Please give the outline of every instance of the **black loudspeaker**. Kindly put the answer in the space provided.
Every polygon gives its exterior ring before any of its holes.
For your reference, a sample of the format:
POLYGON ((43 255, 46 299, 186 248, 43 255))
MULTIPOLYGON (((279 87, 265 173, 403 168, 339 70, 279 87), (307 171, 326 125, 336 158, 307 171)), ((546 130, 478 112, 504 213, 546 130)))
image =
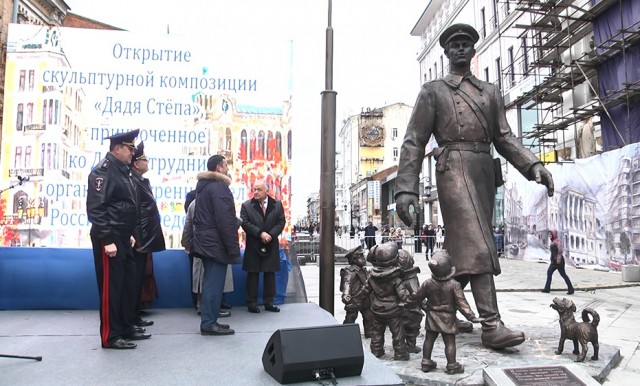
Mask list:
POLYGON ((364 353, 358 324, 340 324, 327 326, 287 329, 281 329, 274 332, 266 345, 262 358, 264 370, 281 384, 309 381, 320 379, 356 376, 361 374, 364 363, 364 353))

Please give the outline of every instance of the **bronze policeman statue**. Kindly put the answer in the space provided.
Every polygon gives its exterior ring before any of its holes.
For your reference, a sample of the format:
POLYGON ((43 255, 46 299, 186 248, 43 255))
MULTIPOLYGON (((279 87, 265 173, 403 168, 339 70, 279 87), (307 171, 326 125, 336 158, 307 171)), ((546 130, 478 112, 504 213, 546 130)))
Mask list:
POLYGON ((501 272, 492 232, 492 218, 496 189, 502 182, 499 162, 495 163, 491 153, 491 145, 525 177, 545 185, 549 196, 553 195, 553 177, 535 155, 523 146, 513 134, 506 118, 500 89, 493 84, 479 80, 470 73, 470 65, 479 36, 474 28, 465 24, 455 24, 445 30, 439 40, 449 61, 449 74, 443 78, 427 82, 422 86, 409 122, 401 151, 396 186, 396 208, 401 219, 408 227, 412 224, 409 206, 418 207, 419 177, 427 143, 433 134, 439 146, 433 152, 436 162, 436 182, 443 219, 447 230, 444 245, 456 269, 456 279, 464 286, 470 284, 479 315, 483 320, 481 340, 484 346, 497 349, 519 345, 525 340, 524 333, 507 328, 501 321, 493 276, 501 272))

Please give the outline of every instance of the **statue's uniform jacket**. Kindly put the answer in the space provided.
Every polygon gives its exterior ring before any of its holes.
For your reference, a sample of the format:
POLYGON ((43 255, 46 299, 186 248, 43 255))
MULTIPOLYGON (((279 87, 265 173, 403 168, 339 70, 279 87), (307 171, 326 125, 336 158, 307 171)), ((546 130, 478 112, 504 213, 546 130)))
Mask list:
POLYGON ((433 134, 439 147, 433 151, 436 161, 436 183, 441 210, 447 232, 444 244, 456 268, 457 275, 470 274, 501 273, 492 230, 492 218, 496 189, 493 157, 489 151, 491 142, 500 154, 528 179, 532 179, 530 172, 532 166, 540 161, 530 150, 526 149, 512 133, 506 119, 500 90, 493 84, 481 81, 469 74, 464 77, 450 74, 443 78, 423 84, 410 119, 402 146, 396 183, 396 197, 402 193, 419 194, 419 175, 425 154, 425 147, 433 134))

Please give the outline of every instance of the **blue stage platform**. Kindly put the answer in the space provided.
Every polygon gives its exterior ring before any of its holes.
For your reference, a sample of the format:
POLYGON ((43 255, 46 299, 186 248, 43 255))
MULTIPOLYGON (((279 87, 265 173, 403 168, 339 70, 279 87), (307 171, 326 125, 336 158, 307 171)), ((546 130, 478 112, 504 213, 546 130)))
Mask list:
MULTIPOLYGON (((86 249, 13 247, 0 247, 0 310, 71 310, 98 309, 98 295, 92 250, 86 249)), ((154 272, 160 297, 152 305, 157 308, 185 308, 192 307, 189 257, 183 250, 168 250, 154 254, 154 272)), ((303 282, 296 259, 290 261, 287 251, 281 249, 281 270, 276 274, 277 288, 276 303, 281 304, 285 302, 306 302, 306 295, 303 282), (289 285, 290 280, 295 281, 294 286, 289 285)), ((225 299, 233 305, 244 305, 246 274, 239 264, 233 266, 234 292, 225 295, 225 299)))

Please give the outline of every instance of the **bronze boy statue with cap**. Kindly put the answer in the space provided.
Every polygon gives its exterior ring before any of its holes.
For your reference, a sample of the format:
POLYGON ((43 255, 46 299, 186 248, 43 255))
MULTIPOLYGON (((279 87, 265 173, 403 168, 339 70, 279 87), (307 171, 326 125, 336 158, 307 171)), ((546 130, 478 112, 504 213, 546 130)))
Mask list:
MULTIPOLYGON (((403 307, 402 314, 403 324, 405 331, 407 349, 409 353, 419 353, 420 349, 416 344, 417 335, 418 337, 422 320, 424 315, 418 304, 412 305, 408 304, 403 307)), ((401 278, 402 284, 409 294, 411 295, 417 292, 420 286, 419 280, 417 274, 420 273, 420 268, 415 266, 413 257, 409 251, 402 249, 398 251, 398 258, 399 266, 402 270, 401 278)))
POLYGON ((459 332, 456 320, 456 310, 460 311, 469 321, 479 323, 481 319, 476 318, 465 297, 460 284, 452 278, 457 270, 452 265, 446 250, 437 250, 433 255, 428 264, 432 274, 430 278, 424 281, 419 290, 411 296, 411 303, 416 303, 426 299, 425 337, 423 349, 422 371, 428 372, 436 368, 437 364, 430 358, 436 337, 441 333, 445 346, 445 355, 447 359, 446 373, 452 374, 464 372, 464 367, 456 361, 456 352, 455 335, 459 332))
POLYGON ((433 134, 439 146, 432 152, 436 160, 436 182, 442 216, 447 230, 443 247, 449 251, 456 270, 456 278, 463 287, 470 283, 478 312, 483 319, 481 340, 484 346, 496 349, 514 346, 525 341, 524 333, 507 328, 502 322, 498 308, 494 279, 501 271, 492 231, 492 219, 496 189, 502 182, 500 162, 491 155, 491 145, 525 177, 545 185, 550 196, 554 191, 552 176, 533 153, 522 145, 512 132, 506 119, 501 92, 494 84, 481 81, 470 73, 470 64, 475 53, 474 44, 480 39, 474 27, 464 24, 455 24, 445 30, 439 40, 449 61, 449 75, 423 84, 408 125, 401 150, 395 195, 397 214, 407 226, 413 223, 409 207, 419 208, 419 178, 427 144, 433 134))
POLYGON ((363 250, 361 244, 348 251, 345 256, 350 266, 340 269, 341 278, 340 289, 342 293, 342 301, 345 305, 344 308, 346 312, 345 318, 343 324, 355 323, 359 312, 362 314, 364 333, 365 338, 370 338, 373 320, 373 316, 370 307, 370 303, 369 296, 364 294, 364 287, 369 276, 367 269, 363 250))
POLYGON ((394 360, 400 360, 405 361, 409 360, 409 354, 407 350, 405 332, 402 319, 402 307, 409 298, 409 294, 403 286, 401 278, 402 270, 398 265, 398 248, 396 242, 389 242, 372 247, 370 253, 374 266, 367 281, 364 292, 365 296, 371 294, 371 309, 373 316, 373 329, 371 334, 370 349, 374 356, 380 357, 385 354, 384 346, 386 326, 391 330, 394 352, 394 360))

